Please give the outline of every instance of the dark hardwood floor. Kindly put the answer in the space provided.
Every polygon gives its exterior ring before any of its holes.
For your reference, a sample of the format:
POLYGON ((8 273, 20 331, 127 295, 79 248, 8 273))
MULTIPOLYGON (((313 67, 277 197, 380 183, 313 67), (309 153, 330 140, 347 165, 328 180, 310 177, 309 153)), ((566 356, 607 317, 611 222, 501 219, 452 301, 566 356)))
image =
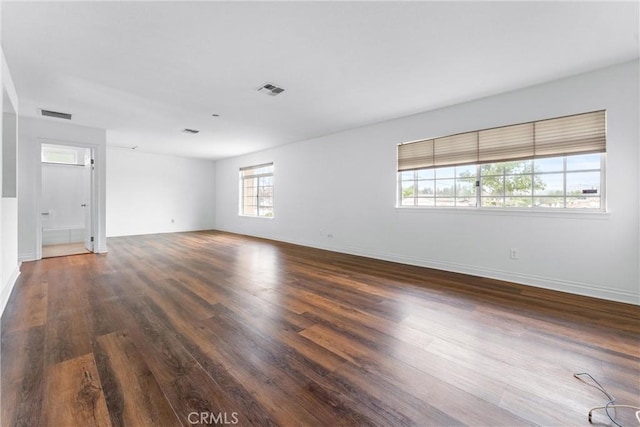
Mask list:
MULTIPOLYGON (((363 258, 219 232, 197 232, 108 239, 110 251, 107 255, 79 255, 26 263, 2 319, 1 401, 2 426, 181 426, 215 424, 305 426, 361 425, 586 426, 588 409, 606 403, 606 397, 592 386, 573 377, 573 372, 589 372, 623 404, 639 405, 640 368, 640 307, 604 301, 479 278, 363 258)), ((637 425, 633 411, 616 412, 621 425, 637 425)), ((594 423, 612 425, 602 411, 595 411, 594 423)))

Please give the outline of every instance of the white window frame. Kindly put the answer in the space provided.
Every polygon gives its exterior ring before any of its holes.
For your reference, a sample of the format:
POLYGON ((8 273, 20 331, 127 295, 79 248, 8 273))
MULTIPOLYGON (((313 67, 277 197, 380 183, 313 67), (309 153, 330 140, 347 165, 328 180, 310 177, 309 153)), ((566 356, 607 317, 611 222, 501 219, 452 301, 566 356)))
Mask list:
POLYGON ((274 171, 275 167, 273 162, 266 163, 242 167, 239 170, 239 216, 246 217, 272 219, 275 217, 275 184, 274 171), (260 211, 260 194, 259 196, 260 188, 259 184, 260 178, 264 178, 266 177, 271 177, 271 214, 267 213, 263 214, 260 211), (256 208, 256 214, 248 213, 245 210, 245 181, 251 179, 256 179, 258 183, 255 188, 256 208), (265 167, 269 167, 271 168, 270 172, 244 176, 245 171, 257 170, 265 167))
MULTIPOLYGON (((434 206, 417 204, 419 197, 417 190, 418 186, 417 172, 421 170, 436 170, 441 168, 427 168, 415 170, 414 181, 414 193, 413 197, 414 203, 410 205, 403 205, 402 172, 397 172, 397 185, 396 208, 407 210, 441 210, 474 211, 478 210, 487 211, 512 211, 535 212, 556 212, 587 213, 607 213, 606 182, 606 153, 600 153, 600 169, 588 169, 571 171, 567 171, 567 158, 573 155, 568 155, 553 157, 554 158, 563 158, 563 168, 562 172, 539 172, 538 174, 542 175, 546 173, 562 173, 563 177, 563 196, 564 200, 563 207, 543 207, 535 206, 534 202, 533 185, 532 188, 532 206, 528 207, 494 206, 482 206, 482 164, 467 165, 467 167, 474 166, 476 170, 476 185, 475 206, 455 206, 456 200, 455 191, 457 187, 455 183, 458 177, 450 178, 454 180, 454 206, 446 206, 442 205, 438 206, 435 202, 436 198, 434 193, 434 206), (567 190, 567 175, 576 172, 597 172, 600 171, 600 193, 599 191, 600 204, 600 208, 572 208, 566 206, 567 190)), ((434 189, 437 182, 437 174, 434 180, 434 189)), ((535 171, 532 169, 531 176, 535 175, 535 171)), ((445 166, 445 168, 455 166, 445 166)), ((495 163, 504 163, 502 162, 492 162, 495 163)))
POLYGON ((78 155, 78 151, 73 149, 43 144, 41 151, 41 163, 50 163, 68 165, 84 165, 81 163, 79 163, 78 155), (56 156, 54 155, 69 156, 73 159, 71 161, 63 160, 52 158, 48 155, 56 156))

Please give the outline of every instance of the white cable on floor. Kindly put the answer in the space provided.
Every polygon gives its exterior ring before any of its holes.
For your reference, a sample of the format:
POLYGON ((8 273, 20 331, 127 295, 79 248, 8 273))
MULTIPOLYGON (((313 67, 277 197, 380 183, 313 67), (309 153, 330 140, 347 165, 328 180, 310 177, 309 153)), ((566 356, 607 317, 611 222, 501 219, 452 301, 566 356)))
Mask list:
POLYGON ((601 391, 609 400, 604 406, 600 406, 591 408, 588 413, 588 419, 591 424, 592 422, 592 411, 600 409, 604 409, 606 414, 613 423, 618 427, 622 427, 622 425, 615 421, 614 417, 609 413, 609 408, 628 408, 637 410, 635 414, 638 421, 640 424, 640 407, 633 406, 627 405, 621 405, 615 404, 615 398, 610 394, 607 391, 595 378, 588 373, 584 372, 585 373, 574 373, 574 377, 582 381, 584 381, 580 376, 588 376, 596 385, 595 387, 601 391))

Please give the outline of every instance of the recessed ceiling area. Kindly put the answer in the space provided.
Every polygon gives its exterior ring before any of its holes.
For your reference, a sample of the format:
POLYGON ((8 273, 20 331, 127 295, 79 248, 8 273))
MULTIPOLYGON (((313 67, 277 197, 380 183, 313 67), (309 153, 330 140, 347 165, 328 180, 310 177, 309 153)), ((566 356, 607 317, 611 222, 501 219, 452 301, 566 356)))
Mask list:
POLYGON ((638 58, 638 2, 91 2, 2 2, 2 45, 19 95, 21 115, 39 117, 40 109, 74 113, 71 123, 107 129, 107 145, 135 147, 142 151, 211 159, 219 159, 321 136, 499 93, 638 58), (265 96, 257 90, 268 81, 287 89, 276 96, 265 96), (184 128, 200 130, 199 134, 184 134, 184 128))

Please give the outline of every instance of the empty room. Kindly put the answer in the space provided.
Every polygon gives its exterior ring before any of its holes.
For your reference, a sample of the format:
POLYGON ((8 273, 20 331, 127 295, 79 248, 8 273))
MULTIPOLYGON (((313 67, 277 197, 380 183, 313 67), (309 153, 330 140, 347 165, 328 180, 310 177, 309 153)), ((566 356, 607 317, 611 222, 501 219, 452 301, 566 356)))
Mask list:
POLYGON ((198 1, 4 1, 0 2, 2 108, 0 236, 0 425, 5 426, 502 426, 640 426, 640 4, 636 1, 467 1, 198 1))

